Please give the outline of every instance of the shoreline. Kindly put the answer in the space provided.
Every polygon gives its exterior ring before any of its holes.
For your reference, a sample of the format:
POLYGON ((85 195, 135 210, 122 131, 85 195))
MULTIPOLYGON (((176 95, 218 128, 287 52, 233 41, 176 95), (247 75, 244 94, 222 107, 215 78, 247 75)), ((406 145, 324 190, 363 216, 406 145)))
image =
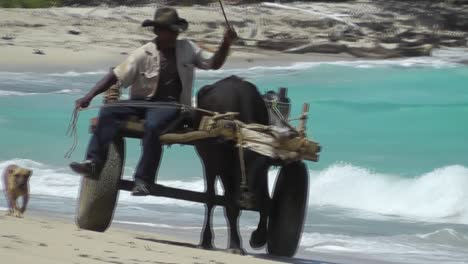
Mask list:
MULTIPOLYGON (((77 52, 64 48, 46 48, 47 55, 37 55, 32 53, 32 49, 27 47, 0 46, 0 52, 2 52, 2 60, 10 62, 7 64, 0 64, 0 72, 25 73, 42 73, 91 72, 106 71, 125 60, 127 54, 133 49, 126 49, 123 51, 108 49, 101 49, 77 52)), ((279 52, 255 50, 234 50, 228 58, 222 68, 218 70, 209 70, 213 72, 236 69, 237 70, 254 68, 255 67, 288 67, 296 64, 307 63, 348 62, 378 62, 375 64, 382 64, 379 62, 391 62, 406 61, 425 64, 430 64, 430 61, 452 64, 468 65, 468 48, 451 48, 434 50, 433 56, 384 59, 356 58, 346 54, 334 54, 312 53, 304 54, 300 55, 296 54, 287 54, 279 52)))
MULTIPOLYGON (((1 48, 3 59, 12 63, 4 64, 0 64, 0 71, 7 72, 27 72, 50 73, 76 71, 76 72, 97 71, 104 71, 118 64, 124 60, 131 49, 119 52, 116 50, 95 50, 76 52, 63 48, 51 48, 43 49, 46 55, 41 55, 33 54, 33 49, 26 47, 21 47, 7 46, 1 48)), ((310 62, 354 61, 363 59, 355 58, 345 54, 326 54, 314 53, 302 55, 292 54, 285 54, 277 52, 257 52, 251 51, 247 52, 234 50, 231 55, 226 60, 226 62, 221 69, 238 69, 256 67, 261 66, 265 67, 284 66, 289 66, 295 63, 310 62)))
POLYGON ((79 229, 70 217, 63 215, 58 215, 45 211, 34 209, 26 212, 24 218, 17 218, 3 215, 5 211, 0 210, 0 254, 6 262, 18 264, 30 264, 33 260, 35 264, 74 263, 101 263, 152 263, 163 264, 186 263, 210 263, 227 264, 231 263, 260 264, 290 263, 311 264, 394 264, 395 262, 385 261, 369 258, 362 254, 357 254, 352 257, 335 253, 309 252, 299 249, 295 256, 290 258, 273 256, 266 254, 265 250, 253 252, 248 250, 245 255, 237 255, 227 252, 224 245, 213 250, 206 250, 198 248, 198 242, 194 241, 193 237, 182 236, 172 232, 125 224, 114 223, 104 232, 96 232, 79 229))
MULTIPOLYGON (((50 261, 59 257, 64 259, 68 263, 82 259, 101 261, 113 263, 128 263, 122 259, 134 260, 138 257, 158 259, 159 263, 251 263, 255 264, 294 263, 299 260, 306 260, 299 257, 285 258, 271 256, 264 253, 248 252, 242 256, 229 253, 223 248, 217 248, 213 250, 200 249, 192 237, 186 237, 168 232, 157 231, 147 227, 128 224, 114 223, 103 233, 78 229, 72 219, 63 215, 57 215, 36 209, 26 213, 25 217, 20 219, 3 215, 4 211, 0 210, 0 221, 2 225, 0 229, 0 254, 5 255, 7 260, 14 253, 20 250, 28 250, 24 247, 20 249, 13 246, 8 240, 13 240, 17 243, 29 245, 28 249, 33 247, 35 243, 47 251, 62 252, 58 257, 46 257, 51 255, 47 254, 34 263, 56 263, 50 261), (84 253, 70 258, 68 254, 63 254, 63 250, 73 247, 73 251, 84 253), (58 236, 69 238, 63 244, 58 240, 53 239, 58 236), (106 260, 104 255, 112 252, 119 253, 106 260), (101 255, 93 248, 99 249, 108 248, 102 251, 101 255), (46 229, 49 235, 41 234, 42 229, 46 229), (88 240, 85 244, 81 238, 88 240)), ((33 256, 29 249, 24 260, 20 257, 14 256, 15 264, 30 263, 28 259, 33 256)), ((317 264, 322 261, 308 259, 306 263, 317 264)), ((152 262, 140 260, 132 263, 152 262)))
MULTIPOLYGON (((252 229, 247 227, 252 223, 245 220, 251 216, 244 215, 239 224, 242 246, 246 253, 244 256, 234 255, 226 251, 228 238, 227 230, 224 221, 218 217, 224 217, 223 208, 217 208, 213 213, 214 242, 215 250, 197 249, 202 229, 202 220, 204 216, 204 210, 194 210, 186 208, 172 209, 168 211, 162 210, 162 215, 173 214, 187 214, 197 219, 189 221, 194 228, 187 228, 187 221, 177 222, 169 222, 167 217, 160 217, 154 214, 142 215, 136 212, 122 214, 121 208, 116 208, 113 221, 108 229, 102 233, 83 230, 79 231, 75 223, 75 211, 76 199, 70 198, 61 198, 50 196, 35 195, 23 219, 18 219, 4 215, 6 211, 4 200, 0 197, 0 255, 4 255, 5 250, 12 250, 4 247, 8 236, 29 237, 23 240, 23 244, 30 245, 34 243, 56 244, 54 250, 61 252, 69 249, 68 244, 73 243, 83 244, 78 235, 83 234, 87 237, 90 233, 93 240, 79 252, 87 251, 85 254, 97 257, 96 252, 89 252, 89 246, 95 248, 102 248, 102 254, 107 255, 105 250, 115 251, 115 249, 107 249, 109 240, 115 241, 114 236, 120 237, 122 233, 127 234, 128 242, 143 242, 150 247, 157 246, 178 246, 176 250, 181 251, 183 256, 189 258, 201 256, 197 260, 186 262, 177 257, 163 255, 162 259, 172 257, 165 263, 237 263, 267 264, 272 263, 327 264, 395 264, 394 262, 388 261, 360 252, 350 254, 346 251, 341 252, 313 251, 306 250, 311 246, 300 246, 294 256, 290 258, 268 255, 265 248, 258 250, 253 250, 248 243, 252 229), (62 205, 58 207, 45 205, 51 203, 43 199, 53 199, 62 205), (64 235, 72 238, 62 245, 56 245, 64 235), (42 232, 45 225, 53 227, 45 230, 52 233, 47 237, 42 232), (136 239, 136 237, 149 238, 146 240, 136 239), (57 237, 54 232, 61 232, 57 237), (132 223, 143 223, 143 225, 137 225, 132 223), (150 223, 155 226, 146 225, 150 223), (209 261, 203 257, 210 258, 209 261), (33 237, 31 235, 39 234, 33 237)), ((126 257, 130 254, 140 254, 142 247, 136 249, 121 248, 122 252, 116 257, 126 257)), ((169 251, 164 248, 155 252, 145 252, 144 255, 153 254, 153 259, 158 259, 160 251, 169 251)), ((49 264, 52 257, 44 256, 45 258, 35 264, 49 264)), ((27 251, 25 256, 32 256, 39 253, 27 251)), ((123 263, 138 263, 112 259, 123 263)), ((31 263, 30 262, 13 262, 16 264, 31 263)), ((122 244, 120 238, 115 244, 122 244)), ((68 260, 61 263, 74 263, 68 260)), ((155 206, 155 212, 160 211, 155 206)), ((76 263, 84 263, 80 261, 76 263)))

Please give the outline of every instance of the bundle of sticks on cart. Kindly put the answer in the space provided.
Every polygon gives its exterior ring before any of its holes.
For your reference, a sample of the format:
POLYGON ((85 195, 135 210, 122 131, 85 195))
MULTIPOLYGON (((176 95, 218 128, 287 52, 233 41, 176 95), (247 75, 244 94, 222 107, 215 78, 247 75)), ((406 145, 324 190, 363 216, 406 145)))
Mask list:
MULTIPOLYGON (((287 128, 275 126, 269 126, 258 124, 246 124, 236 119, 237 113, 233 112, 223 113, 212 113, 203 117, 199 125, 197 130, 186 132, 166 133, 160 136, 161 143, 169 145, 176 144, 191 144, 199 140, 214 138, 221 138, 236 142, 238 147, 249 149, 263 155, 282 161, 286 163, 299 160, 317 161, 321 148, 319 144, 307 138, 306 133, 306 124, 309 105, 304 103, 302 114, 295 120, 300 120, 299 126, 295 128, 289 124, 287 128)), ((130 137, 141 138, 144 132, 144 121, 136 119, 125 122, 119 133, 125 137, 130 137)), ((95 118, 91 120, 91 130, 95 129, 98 120, 95 118)), ((110 106, 115 103, 111 103, 106 106, 110 106)), ((117 101, 116 105, 121 104, 117 101)))

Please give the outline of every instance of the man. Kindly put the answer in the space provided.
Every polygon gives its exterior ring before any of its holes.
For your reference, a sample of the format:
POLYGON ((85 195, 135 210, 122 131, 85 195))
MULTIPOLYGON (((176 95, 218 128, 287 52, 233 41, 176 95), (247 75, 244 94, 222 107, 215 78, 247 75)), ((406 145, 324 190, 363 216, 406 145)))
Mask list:
MULTIPOLYGON (((232 28, 226 30, 222 43, 214 55, 202 50, 191 41, 178 39, 179 33, 188 29, 188 21, 179 17, 175 9, 166 7, 156 9, 154 20, 146 20, 142 23, 142 27, 153 27, 153 31, 157 36, 154 40, 137 49, 122 63, 116 67, 101 80, 95 86, 89 93, 75 102, 77 108, 86 108, 95 96, 109 89, 112 85, 116 84, 121 87, 132 86, 129 92, 131 100, 145 100, 155 102, 176 102, 191 106, 192 90, 195 67, 206 70, 213 69, 219 69, 224 63, 232 43, 238 37, 232 28)), ((88 177, 95 177, 105 161, 109 145, 112 141, 122 121, 126 120, 131 115, 136 115, 145 119, 142 155, 135 173, 135 185, 132 191, 132 195, 149 195, 149 184, 154 183, 162 152, 162 148, 159 138, 161 132, 178 116, 178 109, 174 107, 148 108, 120 106, 102 108, 99 114, 99 122, 89 144, 85 161, 71 163, 70 167, 76 172, 88 177)))

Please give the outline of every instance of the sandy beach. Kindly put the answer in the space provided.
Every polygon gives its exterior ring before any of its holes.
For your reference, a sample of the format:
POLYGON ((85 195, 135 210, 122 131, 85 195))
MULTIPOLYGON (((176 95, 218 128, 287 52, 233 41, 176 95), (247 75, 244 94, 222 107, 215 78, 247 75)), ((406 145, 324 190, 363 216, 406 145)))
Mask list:
MULTIPOLYGON (((106 70, 120 63, 133 50, 154 38, 154 34, 140 26, 141 21, 153 15, 154 9, 153 5, 144 7, 124 7, 112 8, 100 7, 31 9, 0 9, 0 49, 2 56, 0 67, 0 71, 22 72, 26 71, 41 72, 50 72, 106 70), (80 34, 71 34, 70 30, 74 30, 80 34), (44 52, 39 55, 37 51, 44 52)), ((261 49, 253 45, 234 45, 224 68, 243 68, 257 66, 283 66, 298 62, 350 60, 354 57, 348 54, 322 54, 318 53, 300 54, 288 54, 275 50, 261 49)), ((222 17, 216 8, 208 7, 179 7, 180 16, 186 17, 190 22, 190 29, 179 37, 190 39, 209 51, 215 51, 221 41, 224 28, 222 17)), ((245 17, 239 16, 233 16, 233 24, 241 23, 245 17)), ((240 36, 247 36, 244 31, 248 29, 248 25, 237 30, 240 36)), ((279 31, 288 31, 290 27, 282 24, 279 31)), ((278 12, 281 17, 286 17, 278 12)))
POLYGON ((63 219, 57 219, 35 216, 28 216, 22 219, 1 215, 0 220, 0 255, 3 263, 27 264, 34 263, 38 264, 67 263, 156 263, 160 264, 177 263, 253 263, 263 264, 280 262, 265 260, 251 256, 244 257, 217 251, 208 251, 197 249, 195 245, 177 239, 146 233, 113 228, 104 233, 100 233, 80 230, 71 223, 63 219))
MULTIPOLYGON (((282 66, 297 62, 325 61, 406 57, 419 56, 429 56, 433 48, 454 47, 467 47, 466 21, 463 8, 438 5, 430 7, 439 12, 430 19, 431 13, 424 4, 410 4, 375 1, 359 1, 347 3, 324 3, 283 5, 268 3, 252 5, 226 5, 227 16, 241 38, 234 46, 225 67, 282 66), (451 24, 444 20, 447 13, 457 17, 451 24), (435 24, 438 30, 434 31, 435 24)), ((122 61, 128 53, 155 37, 150 30, 141 27, 141 21, 152 17, 157 5, 129 7, 115 7, 102 6, 90 7, 58 7, 43 9, 0 9, 0 50, 2 54, 0 71, 39 71, 107 69, 122 61)), ((190 39, 209 51, 216 51, 226 26, 219 5, 176 7, 180 15, 189 21, 189 29, 179 37, 190 39)))
POLYGON ((28 264, 32 263, 39 264, 71 263, 76 264, 110 263, 119 264, 129 263, 134 264, 150 263, 161 264, 236 264, 240 263, 251 264, 295 263, 306 264, 391 264, 395 262, 369 259, 364 255, 356 254, 352 257, 330 253, 314 253, 314 258, 299 256, 289 258, 270 256, 263 253, 249 253, 243 256, 229 253, 222 249, 210 250, 199 249, 197 244, 192 239, 181 236, 175 237, 167 234, 151 232, 142 228, 136 229, 114 223, 107 231, 103 233, 81 230, 70 219, 47 214, 43 211, 34 210, 26 214, 24 218, 18 218, 5 215, 5 211, 0 211, 0 255, 3 263, 28 264))

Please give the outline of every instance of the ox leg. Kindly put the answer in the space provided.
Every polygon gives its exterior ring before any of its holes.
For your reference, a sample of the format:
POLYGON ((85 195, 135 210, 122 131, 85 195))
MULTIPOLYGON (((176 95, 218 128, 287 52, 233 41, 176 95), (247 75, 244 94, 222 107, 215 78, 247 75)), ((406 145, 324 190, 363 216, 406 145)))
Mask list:
POLYGON ((230 174, 224 176, 223 182, 227 204, 226 205, 225 210, 228 221, 229 227, 229 239, 228 252, 235 254, 245 254, 244 250, 241 247, 241 242, 238 227, 238 219, 240 214, 240 210, 236 202, 236 195, 238 188, 239 187, 234 184, 235 174, 230 174))
POLYGON ((267 239, 267 227, 270 205, 270 199, 268 189, 268 179, 269 159, 266 157, 258 157, 252 165, 249 179, 253 183, 252 190, 254 190, 258 204, 259 211, 260 217, 259 222, 257 228, 251 235, 250 241, 249 241, 252 248, 260 248, 266 245, 267 239))
POLYGON ((212 221, 211 223, 212 217, 212 212, 214 205, 215 187, 215 183, 216 175, 213 170, 210 168, 206 170, 205 174, 206 182, 207 197, 206 210, 205 221, 201 241, 201 247, 205 249, 213 249, 213 240, 212 221))

